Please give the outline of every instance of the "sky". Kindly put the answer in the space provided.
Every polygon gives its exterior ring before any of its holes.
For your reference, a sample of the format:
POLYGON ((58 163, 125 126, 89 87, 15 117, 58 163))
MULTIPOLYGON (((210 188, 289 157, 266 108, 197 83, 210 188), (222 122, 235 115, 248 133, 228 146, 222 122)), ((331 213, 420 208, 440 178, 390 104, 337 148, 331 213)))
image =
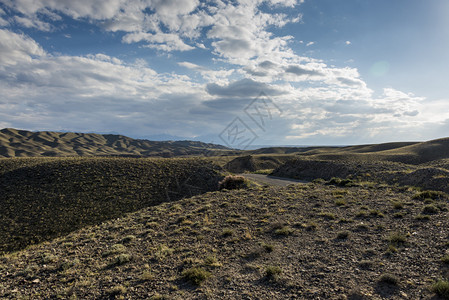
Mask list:
POLYGON ((157 140, 188 139, 221 144, 235 148, 245 148, 254 145, 342 145, 405 141, 424 141, 449 136, 449 0, 235 0, 231 1, 169 0, 0 0, 0 128, 8 127, 36 131, 68 131, 123 134, 131 137, 157 140))

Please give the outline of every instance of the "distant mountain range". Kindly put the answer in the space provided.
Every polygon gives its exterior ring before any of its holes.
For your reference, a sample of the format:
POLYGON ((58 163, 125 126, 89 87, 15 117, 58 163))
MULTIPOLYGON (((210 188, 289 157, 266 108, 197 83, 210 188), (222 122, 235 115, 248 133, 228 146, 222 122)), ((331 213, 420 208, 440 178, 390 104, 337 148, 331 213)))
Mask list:
POLYGON ((55 157, 78 156, 111 156, 144 157, 155 156, 168 157, 194 155, 215 155, 232 150, 224 146, 194 141, 154 141, 135 139, 121 135, 105 134, 60 132, 43 131, 41 132, 34 132, 9 128, 0 130, 0 157, 55 157))

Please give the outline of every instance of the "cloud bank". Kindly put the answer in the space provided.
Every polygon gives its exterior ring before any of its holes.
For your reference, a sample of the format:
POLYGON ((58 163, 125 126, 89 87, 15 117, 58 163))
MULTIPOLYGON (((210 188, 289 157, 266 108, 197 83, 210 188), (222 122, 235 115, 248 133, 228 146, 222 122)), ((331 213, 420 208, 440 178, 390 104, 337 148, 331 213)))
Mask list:
POLYGON ((270 128, 261 137, 261 143, 301 144, 312 143, 326 144, 394 140, 426 138, 431 127, 447 126, 449 115, 440 114, 440 120, 432 119, 432 108, 441 109, 441 104, 424 104, 426 99, 386 87, 380 95, 371 90, 355 68, 329 66, 324 61, 296 54, 290 46, 293 36, 274 35, 273 30, 302 20, 301 13, 295 16, 285 13, 285 9, 299 8, 302 1, 286 0, 204 1, 192 0, 139 1, 119 0, 108 1, 14 0, 0 0, 5 9, 0 9, 0 80, 0 127, 14 127, 34 129, 118 132, 137 137, 144 137, 162 133, 219 142, 216 138, 220 132, 236 116, 243 114, 243 108, 263 91, 284 111, 283 116, 270 121, 270 128), (220 63, 220 68, 182 59, 176 63, 180 68, 198 74, 199 79, 175 73, 160 72, 139 62, 128 62, 100 53, 75 56, 53 53, 40 45, 31 37, 8 28, 13 24, 42 31, 53 31, 65 17, 90 23, 108 32, 121 33, 121 43, 149 48, 161 53, 207 51, 220 63))

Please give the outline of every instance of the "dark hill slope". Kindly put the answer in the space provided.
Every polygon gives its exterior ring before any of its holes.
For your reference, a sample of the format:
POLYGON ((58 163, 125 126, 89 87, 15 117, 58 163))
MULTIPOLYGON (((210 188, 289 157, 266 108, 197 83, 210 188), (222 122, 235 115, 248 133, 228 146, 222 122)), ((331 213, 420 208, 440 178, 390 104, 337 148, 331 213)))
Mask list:
POLYGON ((5 165, 0 174, 0 252, 20 249, 28 245, 62 235, 87 225, 96 224, 107 219, 119 217, 126 213, 163 202, 170 201, 217 189, 221 177, 218 167, 206 161, 198 159, 144 159, 122 158, 55 158, 51 159, 31 158, 26 159, 16 158, 14 159, 0 159, 0 166, 5 165))

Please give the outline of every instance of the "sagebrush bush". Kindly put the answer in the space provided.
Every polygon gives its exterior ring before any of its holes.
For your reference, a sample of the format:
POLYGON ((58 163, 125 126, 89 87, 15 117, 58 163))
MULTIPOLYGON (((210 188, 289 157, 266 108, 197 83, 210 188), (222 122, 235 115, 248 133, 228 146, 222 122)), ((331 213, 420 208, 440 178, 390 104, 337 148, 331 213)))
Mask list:
POLYGON ((239 189, 244 188, 248 186, 247 180, 243 177, 241 176, 227 175, 223 180, 219 182, 219 188, 220 190, 225 189, 231 190, 232 189, 239 189))
POLYGON ((212 275, 207 271, 202 268, 196 267, 194 267, 183 271, 182 274, 183 278, 193 284, 198 286, 208 278, 212 275))
POLYGON ((392 285, 398 285, 399 283, 399 279, 398 277, 394 275, 389 273, 385 273, 380 276, 379 281, 380 282, 392 285))
POLYGON ((280 267, 276 266, 267 266, 265 270, 265 275, 267 278, 274 279, 278 277, 282 272, 282 269, 280 267))

